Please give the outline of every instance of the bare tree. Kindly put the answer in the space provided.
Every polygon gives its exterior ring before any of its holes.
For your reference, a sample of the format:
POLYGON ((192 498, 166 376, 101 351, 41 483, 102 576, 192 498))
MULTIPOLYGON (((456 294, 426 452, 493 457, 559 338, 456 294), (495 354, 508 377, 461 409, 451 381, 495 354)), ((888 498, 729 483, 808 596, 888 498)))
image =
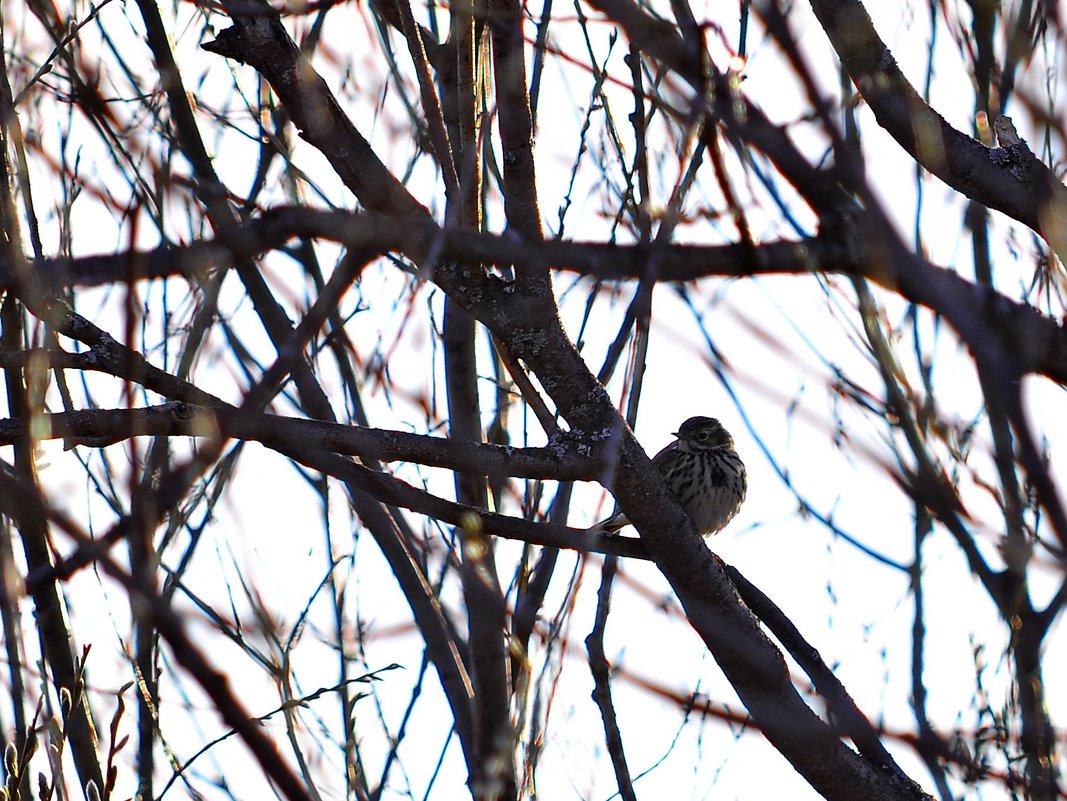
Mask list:
MULTIPOLYGON (((1058 83, 1064 31, 1054 4, 975 2, 879 8, 908 52, 892 51, 859 0, 697 6, 613 0, 523 6, 503 0, 415 8, 404 0, 357 4, 223 0, 217 4, 28 3, 3 8, 0 358, 9 415, 0 421, 3 619, 7 664, 5 780, 7 797, 242 797, 266 791, 288 799, 417 797, 532 798, 561 775, 551 735, 566 726, 567 706, 594 708, 602 727, 580 737, 604 754, 619 796, 637 799, 650 768, 630 756, 645 736, 630 687, 667 702, 681 730, 732 727, 763 750, 739 769, 755 776, 783 758, 815 793, 829 799, 959 798, 972 785, 998 797, 1058 798, 1062 655, 1051 642, 1063 603, 1067 518, 1051 467, 1067 368, 1064 310, 1067 198, 1055 168, 1065 138, 1058 83), (875 711, 866 685, 850 693, 835 655, 865 646, 854 635, 813 624, 709 550, 633 435, 641 399, 680 422, 691 411, 731 419, 754 486, 740 525, 773 530, 770 497, 785 498, 787 524, 846 554, 849 574, 898 591, 909 621, 891 629, 882 667, 908 688, 875 711), (672 692, 684 679, 672 644, 658 684, 627 671, 619 640, 632 652, 661 648, 616 606, 619 571, 647 593, 645 611, 670 617, 674 602, 727 683, 712 691, 672 692), (418 636, 401 681, 374 618, 384 613, 418 636), (607 536, 592 526, 607 489, 640 536, 607 536), (812 405, 761 365, 770 352, 820 388, 812 405), (682 325, 699 340, 655 374, 656 337, 680 339, 682 325), (783 314, 772 320, 754 300, 724 302, 724 293, 763 288, 783 314), (788 444, 798 424, 818 440, 793 463, 788 444), (955 626, 972 639, 964 656, 937 633, 955 626), (585 637, 587 661, 570 651, 571 635, 585 637), (814 496, 804 471, 828 477, 814 496)), ((783 566, 831 589, 845 577, 812 564, 783 566)))

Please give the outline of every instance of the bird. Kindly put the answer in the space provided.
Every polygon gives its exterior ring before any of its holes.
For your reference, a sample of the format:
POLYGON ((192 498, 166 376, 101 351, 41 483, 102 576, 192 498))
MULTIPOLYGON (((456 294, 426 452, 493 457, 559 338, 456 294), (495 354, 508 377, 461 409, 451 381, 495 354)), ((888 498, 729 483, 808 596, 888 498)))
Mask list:
MULTIPOLYGON (((705 538, 715 534, 728 524, 739 511, 747 493, 747 474, 744 464, 734 448, 733 438, 717 419, 695 415, 686 420, 673 435, 677 438, 653 456, 652 464, 662 475, 670 491, 692 520, 698 532, 705 538)), ((614 534, 629 524, 629 520, 620 509, 611 516, 593 527, 607 534, 614 534)))

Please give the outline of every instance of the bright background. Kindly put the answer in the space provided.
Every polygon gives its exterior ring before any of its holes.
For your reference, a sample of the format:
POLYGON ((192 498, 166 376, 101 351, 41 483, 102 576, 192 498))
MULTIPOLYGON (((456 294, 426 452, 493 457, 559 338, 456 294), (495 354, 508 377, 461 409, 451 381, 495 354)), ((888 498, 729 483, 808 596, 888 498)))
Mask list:
MULTIPOLYGON (((926 769, 893 735, 915 732, 910 671, 914 601, 905 568, 915 556, 913 506, 889 475, 907 448, 878 414, 851 400, 843 384, 877 402, 885 392, 864 338, 850 281, 831 276, 707 280, 655 289, 650 350, 636 433, 651 455, 692 414, 714 414, 730 429, 750 474, 747 505, 710 547, 776 600, 822 655, 869 717, 889 733, 886 743, 908 773, 932 792, 926 769), (873 559, 850 539, 885 558, 873 559)), ((217 504, 192 503, 161 558, 172 569, 191 553, 178 601, 198 642, 227 673, 254 715, 276 710, 284 683, 297 697, 337 683, 339 638, 358 672, 386 669, 356 707, 355 736, 371 784, 381 775, 390 741, 409 714, 384 798, 463 798, 465 771, 433 670, 421 671, 422 644, 390 572, 335 483, 324 496, 286 460, 248 443, 217 504), (232 630, 226 637, 208 607, 232 630)), ((623 562, 607 633, 616 705, 638 796, 684 798, 817 797, 758 733, 686 710, 661 692, 704 698, 737 714, 743 709, 651 563, 623 562)), ((613 136, 632 159, 626 44, 597 20, 583 32, 574 13, 557 8, 545 67, 535 153, 546 236, 632 242, 631 227, 616 224, 622 163, 613 136), (592 58, 612 76, 599 99, 590 97, 592 58)), ((131 175, 190 175, 183 158, 159 165, 155 124, 135 102, 117 103, 115 112, 129 127, 118 158, 62 103, 39 98, 20 113, 39 150, 60 155, 77 180, 55 181, 54 162, 34 157, 30 167, 46 252, 85 254, 203 237, 207 229, 179 187, 158 210, 128 213, 131 175)), ((563 553, 531 654, 535 686, 516 716, 532 745, 543 730, 543 748, 534 779, 539 798, 609 799, 616 792, 582 644, 592 625, 601 558, 563 553)), ((367 415, 376 427, 440 434, 446 413, 440 345, 442 296, 434 287, 381 262, 345 297, 346 332, 358 349, 367 415)), ((927 714, 941 735, 971 741, 1008 702, 1011 676, 1004 657, 1008 633, 948 534, 937 527, 924 544, 927 714)), ((406 104, 417 100, 406 51, 395 33, 383 38, 364 4, 333 8, 315 64, 380 156, 439 217, 442 191, 430 158, 415 151, 406 104), (383 69, 386 52, 396 56, 396 74, 383 69)), ((996 567, 1003 521, 989 488, 997 485, 981 394, 966 348, 925 309, 913 316, 898 297, 876 291, 905 378, 921 393, 920 361, 929 359, 938 415, 950 431, 975 430, 959 483, 980 549, 996 567)), ((198 49, 229 23, 185 4, 166 8, 177 55, 220 174, 235 193, 251 186, 258 164, 258 121, 236 89, 255 99, 260 87, 253 71, 198 49)), ((933 262, 973 276, 963 200, 933 179, 916 177, 914 164, 859 105, 858 110, 870 182, 902 232, 933 262)), ((868 3, 875 25, 916 87, 932 72, 931 102, 958 130, 972 130, 973 90, 961 46, 970 16, 964 3, 942 4, 933 48, 929 12, 915 3, 868 3)), ((111 582, 90 569, 64 588, 79 644, 91 644, 90 685, 104 739, 116 691, 129 680, 129 601, 111 582)), ((129 444, 69 451, 54 441, 42 444, 42 484, 49 499, 93 530, 106 531, 136 474, 129 444)), ((140 308, 136 344, 156 365, 171 366, 196 300, 184 281, 124 287, 77 293, 78 310, 122 339, 129 307, 140 308)), ((265 365, 273 353, 235 276, 223 286, 217 324, 195 364, 196 383, 235 402, 248 382, 234 344, 265 365)), ((741 87, 817 161, 827 149, 802 92, 775 47, 753 21, 741 87)), ((79 36, 82 57, 97 56, 104 94, 131 99, 138 80, 155 81, 135 7, 110 2, 79 36)), ((269 722, 287 759, 299 747, 323 799, 344 797, 343 723, 335 695, 327 693, 294 712, 293 743, 287 743, 282 713, 269 722)), ((635 287, 605 287, 564 272, 555 276, 562 317, 593 371, 599 369, 635 287)), ((159 727, 175 760, 182 764, 224 731, 203 694, 164 658, 159 727)), ((235 737, 212 746, 186 773, 205 798, 248 797, 271 792, 235 737)), ((299 202, 355 205, 319 154, 288 131, 292 163, 311 180, 293 186, 274 162, 260 206, 299 202)), ((777 186, 801 230, 792 229, 763 188, 727 148, 726 159, 755 233, 762 241, 814 233, 813 222, 786 185, 777 186)), ((1037 252, 1029 232, 993 214, 995 284, 1013 298, 1029 287, 1037 252)), ((675 241, 718 243, 736 238, 709 166, 705 164, 675 241)), ((654 216, 666 203, 689 145, 660 115, 651 126, 654 216)), ((833 54, 806 4, 791 7, 790 23, 826 96, 841 95, 833 54)), ((1065 431, 1061 388, 1030 378, 1026 397, 1054 470, 1065 431)), ((5 4, 5 38, 17 72, 49 51, 45 36, 21 5, 5 4)), ((315 296, 291 259, 275 254, 263 268, 295 320, 315 296)), ((696 18, 714 23, 708 46, 721 66, 739 42, 737 5, 695 4, 696 18)), ((1045 676, 1052 720, 1063 719, 1064 642, 1058 626, 1047 641, 1045 676)), ((1019 88, 1058 99, 1059 51, 1038 53, 1019 88)), ((569 523, 584 527, 610 512, 611 499, 595 484, 576 488, 569 523)), ((120 382, 92 375, 75 389, 79 401, 108 409, 123 402, 120 382)), ((1039 604, 1063 581, 1063 567, 1039 548, 1030 575, 1039 604)), ((448 498, 452 475, 412 465, 391 465, 398 476, 448 498)), ((413 520, 426 530, 434 579, 452 534, 432 522, 413 520)), ((536 421, 515 408, 511 444, 544 444, 536 421)), ((1040 155, 1042 130, 1023 109, 1009 108, 1020 133, 1040 155)), ((319 357, 321 380, 344 418, 341 383, 328 358, 319 357)), ((522 545, 499 543, 500 579, 511 580, 522 545)), ((464 620, 455 573, 448 573, 441 595, 458 622, 464 620)), ((286 21, 299 42, 312 17, 295 16, 286 21)), ((134 769, 119 774, 119 798, 133 793, 134 769)), ((981 787, 984 798, 1008 797, 992 780, 981 787)), ((617 399, 624 392, 622 371, 607 387, 617 399)), ((661 92, 682 102, 681 88, 670 80, 661 92)), ((77 3, 62 12, 83 19, 90 7, 77 3)), ((323 246, 319 256, 328 269, 337 249, 323 246)), ((292 414, 291 401, 279 397, 272 410, 292 414)), ((501 210, 492 208, 489 227, 501 230, 501 210)), ((484 360, 486 408, 493 386, 484 360)), ((179 781, 167 794, 191 795, 179 781)))

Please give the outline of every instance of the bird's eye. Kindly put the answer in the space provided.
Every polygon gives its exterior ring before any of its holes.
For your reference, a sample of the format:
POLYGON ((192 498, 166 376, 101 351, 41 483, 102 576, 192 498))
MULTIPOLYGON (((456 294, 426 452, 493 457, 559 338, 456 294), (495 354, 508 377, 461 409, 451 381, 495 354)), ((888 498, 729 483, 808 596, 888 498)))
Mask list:
POLYGON ((703 431, 698 434, 698 438, 703 441, 708 439, 709 435, 708 431, 703 431))

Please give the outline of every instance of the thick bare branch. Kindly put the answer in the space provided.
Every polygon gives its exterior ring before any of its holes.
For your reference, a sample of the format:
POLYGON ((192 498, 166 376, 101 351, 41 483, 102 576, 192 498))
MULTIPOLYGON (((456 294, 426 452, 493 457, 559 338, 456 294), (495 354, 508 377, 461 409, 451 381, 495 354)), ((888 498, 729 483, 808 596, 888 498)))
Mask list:
POLYGON ((429 213, 404 187, 382 163, 369 144, 342 110, 324 80, 318 75, 282 26, 277 14, 265 0, 227 0, 223 3, 233 18, 233 27, 220 32, 215 40, 201 45, 205 50, 248 64, 269 81, 303 138, 322 152, 336 172, 366 208, 404 218, 426 219, 429 213))
MULTIPOLYGON (((322 237, 351 247, 418 254, 434 251, 441 260, 535 268, 545 264, 599 278, 620 280, 644 278, 653 253, 659 281, 688 281, 710 276, 797 275, 824 272, 866 277, 912 302, 946 313, 958 330, 981 330, 984 335, 1001 337, 1020 373, 1038 373, 1060 383, 1067 383, 1067 333, 1057 321, 986 286, 973 284, 958 274, 913 256, 905 265, 871 257, 865 236, 843 225, 830 237, 765 243, 755 248, 738 245, 708 246, 678 245, 616 245, 557 241, 533 242, 507 236, 443 229, 431 223, 400 225, 379 216, 285 207, 247 224, 247 233, 266 250, 277 247, 293 236, 322 237)), ((180 248, 163 248, 138 254, 43 260, 35 268, 52 284, 98 285, 127 279, 130 258, 143 267, 137 273, 149 277, 199 273, 229 265, 233 257, 228 248, 216 239, 180 248)), ((478 282, 481 309, 507 296, 506 285, 478 282)), ((10 268, 0 264, 0 288, 14 280, 10 268)))
POLYGON ((916 92, 897 65, 893 55, 877 33, 867 12, 859 0, 811 0, 811 5, 847 71, 882 127, 924 168, 962 194, 990 208, 1001 211, 1043 235, 1062 258, 1067 254, 1067 191, 1049 168, 1022 143, 991 149, 953 127, 916 92))
MULTIPOLYGON (((231 407, 212 408, 173 402, 159 406, 133 409, 98 409, 39 415, 34 420, 34 440, 62 438, 68 446, 102 447, 136 436, 221 436, 260 442, 269 447, 283 444, 304 446, 384 462, 408 462, 483 475, 498 475, 561 481, 594 481, 604 468, 599 445, 560 438, 556 445, 540 448, 516 448, 342 424, 265 414, 248 414, 231 407)), ((20 419, 0 420, 0 445, 9 445, 26 441, 27 423, 20 419)))

